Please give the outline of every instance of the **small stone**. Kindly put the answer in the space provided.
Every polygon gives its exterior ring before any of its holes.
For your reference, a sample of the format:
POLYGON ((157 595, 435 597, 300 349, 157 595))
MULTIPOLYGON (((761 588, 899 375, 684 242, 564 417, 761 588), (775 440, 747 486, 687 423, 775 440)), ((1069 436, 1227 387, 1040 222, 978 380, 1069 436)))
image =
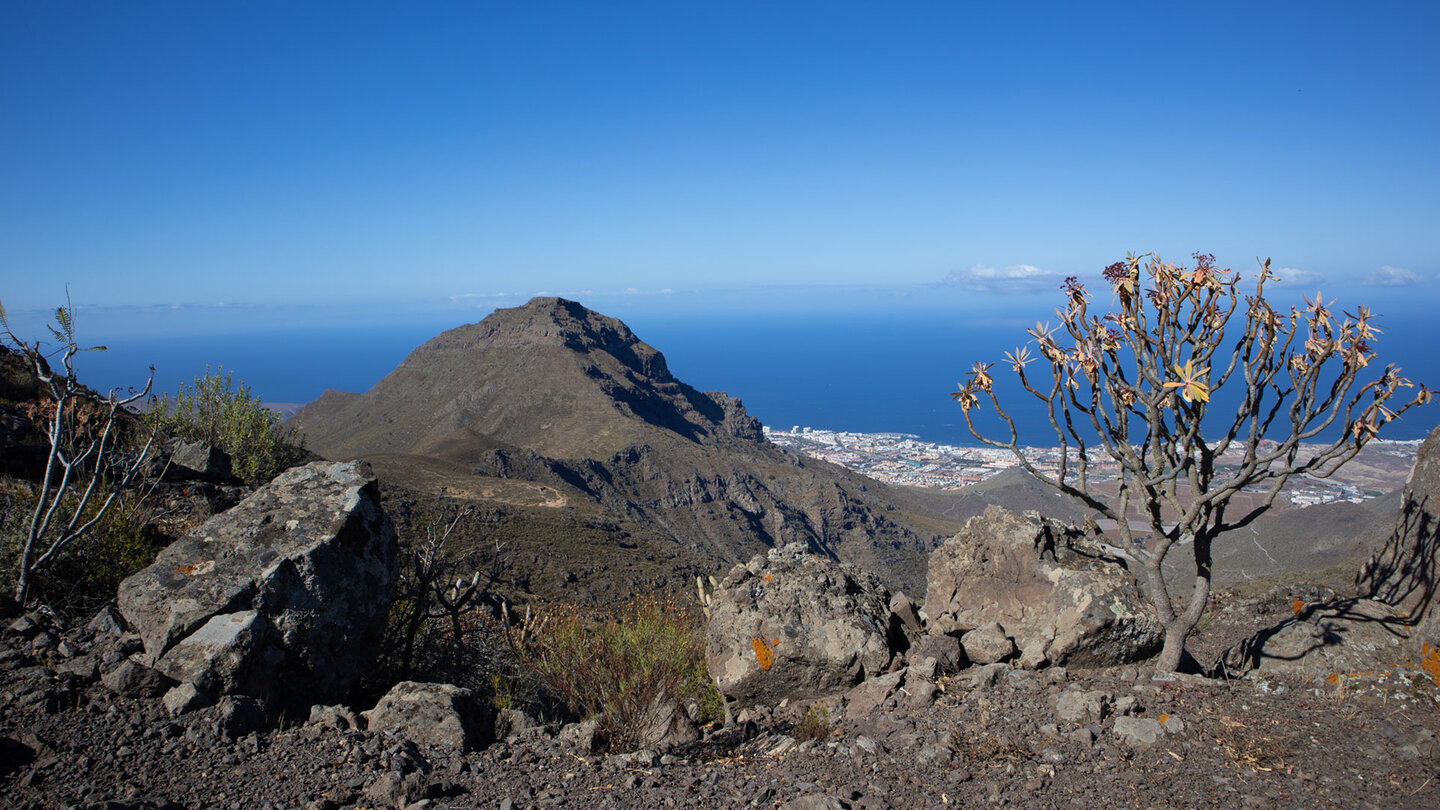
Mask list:
POLYGON ((110 690, 123 697, 136 698, 152 698, 162 696, 169 688, 168 678, 156 670, 126 658, 115 667, 102 675, 101 680, 110 690))
POLYGON ((982 691, 994 686, 998 681, 1010 668, 1008 664, 1000 663, 994 663, 974 668, 968 672, 968 684, 971 689, 978 691, 982 691))
POLYGON ((42 630, 40 625, 31 614, 26 614, 19 617, 12 622, 7 629, 8 633, 27 639, 32 638, 42 630))
POLYGON ((307 724, 344 731, 349 730, 364 730, 366 726, 363 716, 346 706, 342 705, 323 705, 317 704, 312 706, 308 717, 307 724))
POLYGON ((87 624, 85 629, 94 637, 117 636, 124 634, 125 630, 123 621, 114 607, 107 605, 96 613, 87 624))
POLYGON ((415 741, 449 748, 464 752, 483 745, 494 726, 493 720, 484 714, 488 704, 475 700, 471 690, 447 684, 437 684, 403 681, 392 687, 374 708, 363 714, 371 731, 389 730, 415 741))
POLYGON ((1062 692, 1056 700, 1056 715, 1063 722, 1102 722, 1106 717, 1111 704, 1111 695, 1103 690, 1082 691, 1076 687, 1062 692))
POLYGON ((936 675, 945 675, 957 672, 969 665, 959 638, 947 635, 925 634, 911 648, 908 653, 911 660, 916 662, 923 668, 917 671, 917 675, 924 671, 925 661, 934 659, 934 667, 931 679, 936 675))
POLYGON ((162 700, 170 716, 174 717, 213 705, 215 701, 211 696, 199 690, 193 683, 185 682, 167 691, 162 700))
POLYGON ((929 680, 917 680, 913 682, 907 682, 903 691, 907 694, 906 702, 913 708, 922 708, 933 704, 941 694, 938 686, 929 680))
POLYGON ((1123 742, 1133 747, 1148 747, 1152 745, 1163 735, 1164 730, 1157 720, 1121 716, 1114 721, 1113 731, 1123 742))
POLYGON ((1180 735, 1185 733, 1186 729, 1186 725, 1179 717, 1172 715, 1162 715, 1160 721, 1164 730, 1167 735, 1180 735))
POLYGON ((1017 651, 1014 641, 1007 635, 1003 626, 996 622, 992 622, 963 634, 961 643, 969 660, 978 664, 989 664, 1006 661, 1015 656, 1017 651))

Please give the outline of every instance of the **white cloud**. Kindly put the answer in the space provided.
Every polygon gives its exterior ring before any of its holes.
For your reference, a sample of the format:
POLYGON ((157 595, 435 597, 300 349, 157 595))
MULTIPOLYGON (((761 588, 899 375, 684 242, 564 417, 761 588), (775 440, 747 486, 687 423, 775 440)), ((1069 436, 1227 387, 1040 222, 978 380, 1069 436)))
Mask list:
POLYGON ((1364 283, 1373 286, 1406 286, 1420 283, 1421 279, 1419 275, 1411 270, 1385 265, 1373 271, 1366 276, 1364 283))
POLYGON ((1323 284, 1325 280, 1321 274, 1311 271, 1288 267, 1272 268, 1272 272, 1276 277, 1277 281, 1284 283, 1290 283, 1306 285, 1315 284, 1323 284))
POLYGON ((1063 275, 1028 264, 1015 264, 999 269, 981 264, 977 264, 967 269, 951 271, 945 278, 945 283, 957 285, 968 289, 985 292, 1027 292, 1058 288, 1063 279, 1063 275))

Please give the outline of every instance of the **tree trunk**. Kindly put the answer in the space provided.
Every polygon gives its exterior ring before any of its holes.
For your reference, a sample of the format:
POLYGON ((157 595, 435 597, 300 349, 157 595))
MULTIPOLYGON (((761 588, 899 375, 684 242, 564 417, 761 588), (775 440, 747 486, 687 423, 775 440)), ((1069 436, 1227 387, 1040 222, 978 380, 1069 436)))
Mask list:
POLYGON ((1166 626, 1162 651, 1156 660, 1155 667, 1157 671, 1164 671, 1173 672, 1178 671, 1185 653, 1185 644, 1193 627, 1182 616, 1177 618, 1166 626))
POLYGON ((1189 636, 1199 624, 1208 605, 1211 588, 1211 536, 1208 529, 1196 533, 1193 540, 1192 551, 1195 567, 1195 579, 1185 610, 1174 614, 1173 620, 1165 623, 1165 643, 1157 663, 1157 669, 1168 671, 1179 671, 1185 657, 1185 645, 1189 636))

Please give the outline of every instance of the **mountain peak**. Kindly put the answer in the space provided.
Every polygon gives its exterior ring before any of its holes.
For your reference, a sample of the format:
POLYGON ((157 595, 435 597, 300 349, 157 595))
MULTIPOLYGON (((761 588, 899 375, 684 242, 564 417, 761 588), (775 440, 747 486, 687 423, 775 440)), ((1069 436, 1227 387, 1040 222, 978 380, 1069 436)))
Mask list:
POLYGON ((336 397, 301 412, 296 419, 318 451, 336 457, 382 452, 459 454, 480 436, 556 458, 606 458, 627 446, 685 444, 709 445, 734 441, 764 442, 757 422, 745 414, 740 402, 718 395, 704 395, 674 378, 660 352, 640 339, 623 323, 564 298, 542 297, 518 307, 497 310, 479 322, 450 329, 414 350, 393 372, 364 395, 342 401, 336 397))
POLYGON ((518 307, 496 310, 479 323, 469 327, 461 327, 445 334, 474 330, 471 338, 491 344, 519 347, 536 344, 556 345, 581 354, 604 352, 614 357, 627 367, 657 383, 675 383, 662 353, 640 340, 621 320, 600 314, 575 301, 557 297, 537 297, 518 307))

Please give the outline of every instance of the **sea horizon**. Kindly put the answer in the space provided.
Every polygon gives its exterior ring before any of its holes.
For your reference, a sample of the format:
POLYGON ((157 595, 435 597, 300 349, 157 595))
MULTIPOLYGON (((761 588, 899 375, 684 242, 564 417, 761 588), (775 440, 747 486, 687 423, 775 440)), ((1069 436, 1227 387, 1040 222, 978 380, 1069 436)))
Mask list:
MULTIPOLYGON (((787 430, 794 426, 860 433, 906 433, 928 442, 965 446, 980 444, 966 428, 962 413, 949 396, 975 361, 999 361, 1003 352, 1025 342, 1024 329, 1009 321, 974 324, 959 319, 917 318, 912 313, 878 312, 832 318, 765 315, 704 318, 625 317, 639 338, 662 352, 674 377, 700 391, 721 391, 741 399, 750 414, 774 429, 787 430)), ((415 348, 456 324, 429 323, 372 324, 361 328, 339 324, 194 335, 173 338, 123 337, 109 341, 107 351, 77 355, 77 372, 83 382, 101 390, 142 385, 150 365, 155 365, 154 394, 172 393, 206 371, 224 368, 266 403, 305 404, 330 389, 363 393, 389 373, 415 348)), ((1440 384, 1440 361, 1430 357, 1418 319, 1389 319, 1374 373, 1394 361, 1411 380, 1440 384)), ((1007 400, 1024 445, 1049 446, 1058 443, 1038 403, 1013 388, 1007 400)), ((1381 438, 1401 440, 1423 439, 1440 420, 1440 410, 1419 407, 1387 428, 1381 438)), ((999 362, 992 372, 1003 386, 1013 375, 999 362)))

